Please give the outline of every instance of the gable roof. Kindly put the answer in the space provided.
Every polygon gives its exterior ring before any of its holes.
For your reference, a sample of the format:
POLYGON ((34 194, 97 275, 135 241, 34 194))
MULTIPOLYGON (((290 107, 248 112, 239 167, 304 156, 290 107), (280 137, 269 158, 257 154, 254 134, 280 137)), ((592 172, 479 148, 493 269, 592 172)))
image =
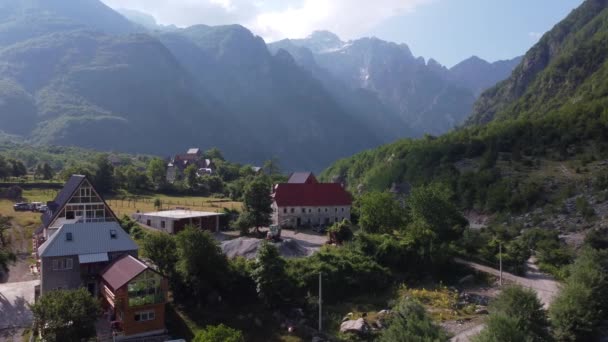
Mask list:
POLYGON ((276 185, 274 194, 273 194, 276 204, 281 207, 286 206, 349 206, 353 203, 351 196, 340 184, 332 183, 293 184, 286 183, 276 185))
POLYGON ((120 226, 117 222, 89 222, 85 223, 65 224, 37 249, 39 257, 50 257, 113 252, 126 251, 133 251, 139 248, 130 237, 120 226), (66 237, 69 232, 73 236, 70 242, 66 237), (112 238, 111 232, 114 231, 116 237, 112 238))
POLYGON ((290 176, 287 183, 294 184, 305 184, 318 183, 317 179, 316 178, 312 172, 295 172, 290 175, 290 176))
POLYGON ((104 270, 101 273, 101 277, 113 290, 117 290, 146 270, 151 268, 138 259, 130 255, 125 255, 115 261, 104 270))
POLYGON ((47 204, 48 209, 42 216, 42 221, 45 228, 49 226, 57 215, 70 199, 86 178, 86 176, 82 175, 72 175, 59 192, 53 201, 47 204))
POLYGON ((45 213, 43 213, 41 218, 42 222, 42 226, 37 229, 35 233, 40 234, 44 229, 49 227, 56 218, 63 208, 69 201, 75 193, 86 180, 89 183, 95 192, 115 219, 118 220, 115 214, 107 204, 101 195, 97 191, 91 182, 87 178, 85 175, 72 175, 68 181, 65 184, 61 191, 58 193, 53 201, 47 203, 48 209, 45 213))

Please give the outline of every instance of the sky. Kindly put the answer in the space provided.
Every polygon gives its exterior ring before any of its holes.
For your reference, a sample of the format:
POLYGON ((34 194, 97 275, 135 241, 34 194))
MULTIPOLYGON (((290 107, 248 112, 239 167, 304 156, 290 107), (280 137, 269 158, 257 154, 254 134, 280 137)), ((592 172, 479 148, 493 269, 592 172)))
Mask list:
POLYGON ((239 23, 270 42, 285 38, 303 38, 315 30, 328 30, 338 34, 344 41, 372 35, 385 40, 408 44, 414 55, 434 59, 449 67, 473 55, 492 61, 511 58, 524 54, 545 32, 549 30, 572 10, 581 4, 584 0, 101 0, 114 9, 123 8, 138 10, 154 16, 158 23, 166 25, 172 24, 181 27, 197 24, 216 25, 239 23))

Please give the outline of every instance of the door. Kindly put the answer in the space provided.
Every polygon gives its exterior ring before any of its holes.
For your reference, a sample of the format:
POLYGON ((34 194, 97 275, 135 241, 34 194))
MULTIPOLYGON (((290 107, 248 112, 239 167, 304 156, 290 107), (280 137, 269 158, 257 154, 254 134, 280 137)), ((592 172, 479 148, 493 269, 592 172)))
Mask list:
POLYGON ((96 286, 95 282, 88 282, 87 285, 87 289, 94 298, 96 295, 96 286))
POLYGON ((301 218, 297 218, 297 222, 296 226, 299 227, 301 224, 301 218))

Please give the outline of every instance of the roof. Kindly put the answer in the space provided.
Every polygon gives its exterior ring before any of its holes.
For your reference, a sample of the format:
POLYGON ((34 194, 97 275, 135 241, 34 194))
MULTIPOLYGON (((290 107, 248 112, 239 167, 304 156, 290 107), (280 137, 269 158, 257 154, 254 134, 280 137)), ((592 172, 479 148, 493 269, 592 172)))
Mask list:
POLYGON ((295 184, 314 183, 318 183, 313 173, 311 172, 295 172, 290 175, 290 176, 287 183, 295 184))
POLYGON ((38 249, 38 255, 41 257, 48 257, 89 254, 127 251, 133 251, 138 249, 136 244, 117 222, 88 222, 86 223, 65 224, 60 228, 45 242, 38 249), (71 241, 66 240, 69 232, 72 236, 71 241), (112 238, 112 233, 115 233, 116 238, 112 238))
POLYGON ((140 214, 146 216, 151 216, 169 218, 174 218, 178 219, 189 218, 205 217, 216 216, 220 216, 225 215, 221 213, 209 212, 198 211, 184 210, 168 210, 164 211, 152 212, 144 213, 140 214))
POLYGON ((101 272, 101 278, 114 290, 119 289, 147 269, 151 269, 146 264, 131 255, 125 255, 114 262, 101 272))
POLYGON ((349 206, 353 203, 351 196, 340 184, 332 183, 294 184, 287 183, 277 184, 273 195, 275 201, 279 207, 288 206, 349 206))
POLYGON ((198 148, 191 148, 187 150, 187 154, 198 154, 200 151, 200 149, 198 148))
POLYGON ((72 175, 68 181, 64 185, 61 191, 58 193, 53 201, 48 203, 48 209, 42 216, 42 220, 44 227, 48 227, 52 222, 55 217, 59 212, 61 208, 65 206, 75 192, 86 178, 86 176, 82 175, 72 175))

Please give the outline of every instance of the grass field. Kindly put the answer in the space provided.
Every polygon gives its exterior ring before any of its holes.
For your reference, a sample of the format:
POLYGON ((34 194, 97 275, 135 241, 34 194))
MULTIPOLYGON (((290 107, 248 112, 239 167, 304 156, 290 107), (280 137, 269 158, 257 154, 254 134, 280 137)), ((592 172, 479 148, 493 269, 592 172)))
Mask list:
MULTIPOLYGON (((222 199, 203 197, 185 197, 161 195, 153 195, 149 196, 144 196, 131 200, 124 200, 108 198, 107 202, 115 213, 119 218, 125 215, 129 216, 138 211, 143 212, 156 211, 154 204, 156 198, 160 199, 162 203, 161 209, 171 209, 177 207, 188 208, 192 210, 219 212, 226 208, 240 210, 242 206, 241 202, 236 202, 222 199)), ((13 209, 14 202, 6 199, 0 199, 0 215, 13 217, 13 223, 24 228, 25 233, 21 239, 30 238, 33 232, 40 224, 40 213, 26 211, 22 212, 15 212, 13 209)), ((50 189, 31 189, 23 191, 24 200, 30 202, 41 202, 45 203, 54 199, 58 190, 50 189)), ((27 243, 30 244, 28 239, 27 243)))

